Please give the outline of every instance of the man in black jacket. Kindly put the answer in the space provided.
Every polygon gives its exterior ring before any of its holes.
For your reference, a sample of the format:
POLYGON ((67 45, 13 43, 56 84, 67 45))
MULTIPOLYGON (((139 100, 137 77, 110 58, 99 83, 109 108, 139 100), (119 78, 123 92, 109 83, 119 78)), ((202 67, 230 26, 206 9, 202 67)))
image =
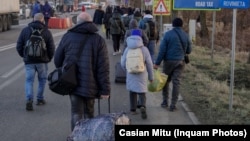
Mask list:
POLYGON ((66 63, 70 63, 76 60, 76 57, 80 47, 84 47, 80 57, 77 62, 78 68, 78 80, 79 84, 75 91, 70 95, 71 107, 71 130, 73 130, 77 121, 83 118, 90 118, 94 117, 94 104, 96 98, 109 98, 110 92, 110 83, 109 72, 110 74, 108 51, 104 38, 100 36, 97 32, 98 30, 96 26, 92 21, 92 17, 86 12, 81 12, 77 17, 77 24, 66 33, 62 38, 56 51, 54 59, 54 63, 57 68, 62 66, 66 63), (83 41, 86 37, 87 39, 84 44, 83 41))
POLYGON ((101 33, 100 30, 101 32, 101 27, 103 23, 104 14, 105 14, 104 10, 102 10, 102 6, 100 5, 99 4, 98 9, 95 10, 93 18, 93 23, 95 23, 98 28, 99 32, 100 33, 101 33))
POLYGON ((38 79, 39 83, 37 93, 37 105, 45 105, 44 94, 45 85, 47 80, 48 67, 48 63, 52 60, 55 50, 55 46, 54 42, 53 37, 50 31, 49 31, 44 23, 44 16, 42 13, 38 13, 34 15, 34 21, 28 24, 28 26, 24 28, 18 38, 16 48, 18 53, 23 59, 25 65, 26 75, 25 90, 27 103, 26 104, 26 110, 29 111, 33 110, 33 101, 34 95, 33 91, 33 87, 36 71, 38 74, 38 79), (24 52, 26 43, 29 39, 31 35, 32 31, 32 28, 40 30, 43 29, 42 33, 41 34, 45 42, 46 46, 47 54, 40 60, 32 58, 25 56, 24 52))

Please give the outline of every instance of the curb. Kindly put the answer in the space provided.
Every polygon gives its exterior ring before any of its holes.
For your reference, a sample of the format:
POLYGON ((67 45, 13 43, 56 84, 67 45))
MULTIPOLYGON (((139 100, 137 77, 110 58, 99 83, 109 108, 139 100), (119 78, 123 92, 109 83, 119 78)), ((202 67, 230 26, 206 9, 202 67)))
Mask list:
POLYGON ((180 93, 179 97, 179 101, 184 109, 187 113, 189 117, 193 123, 194 125, 198 125, 201 124, 197 117, 195 115, 190 109, 186 103, 184 101, 182 96, 181 95, 180 93))

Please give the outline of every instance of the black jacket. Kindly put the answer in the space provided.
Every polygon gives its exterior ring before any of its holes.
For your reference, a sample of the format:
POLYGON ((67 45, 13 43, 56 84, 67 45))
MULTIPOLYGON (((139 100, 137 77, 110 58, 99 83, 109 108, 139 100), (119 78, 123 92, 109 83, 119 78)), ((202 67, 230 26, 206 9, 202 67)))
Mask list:
POLYGON ((46 63, 50 62, 54 55, 55 50, 55 46, 52 34, 51 33, 42 22, 38 21, 34 21, 34 22, 29 23, 27 27, 24 28, 21 32, 17 41, 16 49, 18 53, 23 59, 25 64, 38 63, 46 63), (46 44, 48 56, 48 61, 40 61, 34 60, 27 58, 24 57, 24 48, 27 41, 30 37, 32 33, 32 31, 31 27, 33 27, 35 29, 44 29, 42 33, 42 37, 44 38, 46 44))
POLYGON ((56 51, 54 59, 54 63, 57 68, 63 66, 64 64, 73 62, 77 59, 76 57, 80 47, 84 47, 84 48, 78 61, 77 60, 78 70, 78 79, 79 85, 73 94, 85 97, 89 97, 94 98, 101 95, 110 95, 110 84, 109 73, 110 73, 108 53, 107 47, 104 39, 100 35, 96 33, 98 30, 96 26, 93 22, 84 22, 74 27, 67 32, 62 38, 56 51), (84 38, 86 38, 87 35, 88 37, 85 44, 82 43, 84 38))
POLYGON ((99 25, 103 24, 103 20, 105 12, 101 9, 96 9, 95 13, 94 11, 93 22, 98 25, 99 25))

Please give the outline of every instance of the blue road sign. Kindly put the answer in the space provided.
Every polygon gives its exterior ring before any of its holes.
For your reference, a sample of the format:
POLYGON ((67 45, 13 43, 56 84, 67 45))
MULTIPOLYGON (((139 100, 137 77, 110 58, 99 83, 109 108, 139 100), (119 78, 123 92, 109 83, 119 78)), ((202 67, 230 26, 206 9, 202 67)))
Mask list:
POLYGON ((221 8, 219 6, 219 0, 174 0, 173 5, 174 9, 191 9, 195 10, 196 9, 205 9, 203 10, 212 9, 217 9, 221 8))
POLYGON ((240 9, 244 9, 249 8, 249 0, 220 0, 220 7, 223 8, 231 8, 240 9))

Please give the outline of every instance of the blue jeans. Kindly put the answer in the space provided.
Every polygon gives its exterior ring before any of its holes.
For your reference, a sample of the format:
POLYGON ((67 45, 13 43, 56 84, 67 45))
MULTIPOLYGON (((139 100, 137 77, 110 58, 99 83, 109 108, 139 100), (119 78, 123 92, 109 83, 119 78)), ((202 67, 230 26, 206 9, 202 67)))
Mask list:
POLYGON ((154 56, 155 54, 156 43, 156 40, 149 40, 149 42, 147 46, 148 49, 150 53, 153 64, 155 60, 154 56))
POLYGON ((42 100, 44 99, 43 92, 44 94, 45 85, 47 80, 48 64, 46 63, 40 63, 38 64, 27 64, 25 65, 26 75, 25 90, 26 96, 26 100, 29 101, 29 100, 33 101, 34 94, 33 90, 33 86, 36 73, 37 73, 38 77, 38 83, 37 96, 37 100, 42 100))

